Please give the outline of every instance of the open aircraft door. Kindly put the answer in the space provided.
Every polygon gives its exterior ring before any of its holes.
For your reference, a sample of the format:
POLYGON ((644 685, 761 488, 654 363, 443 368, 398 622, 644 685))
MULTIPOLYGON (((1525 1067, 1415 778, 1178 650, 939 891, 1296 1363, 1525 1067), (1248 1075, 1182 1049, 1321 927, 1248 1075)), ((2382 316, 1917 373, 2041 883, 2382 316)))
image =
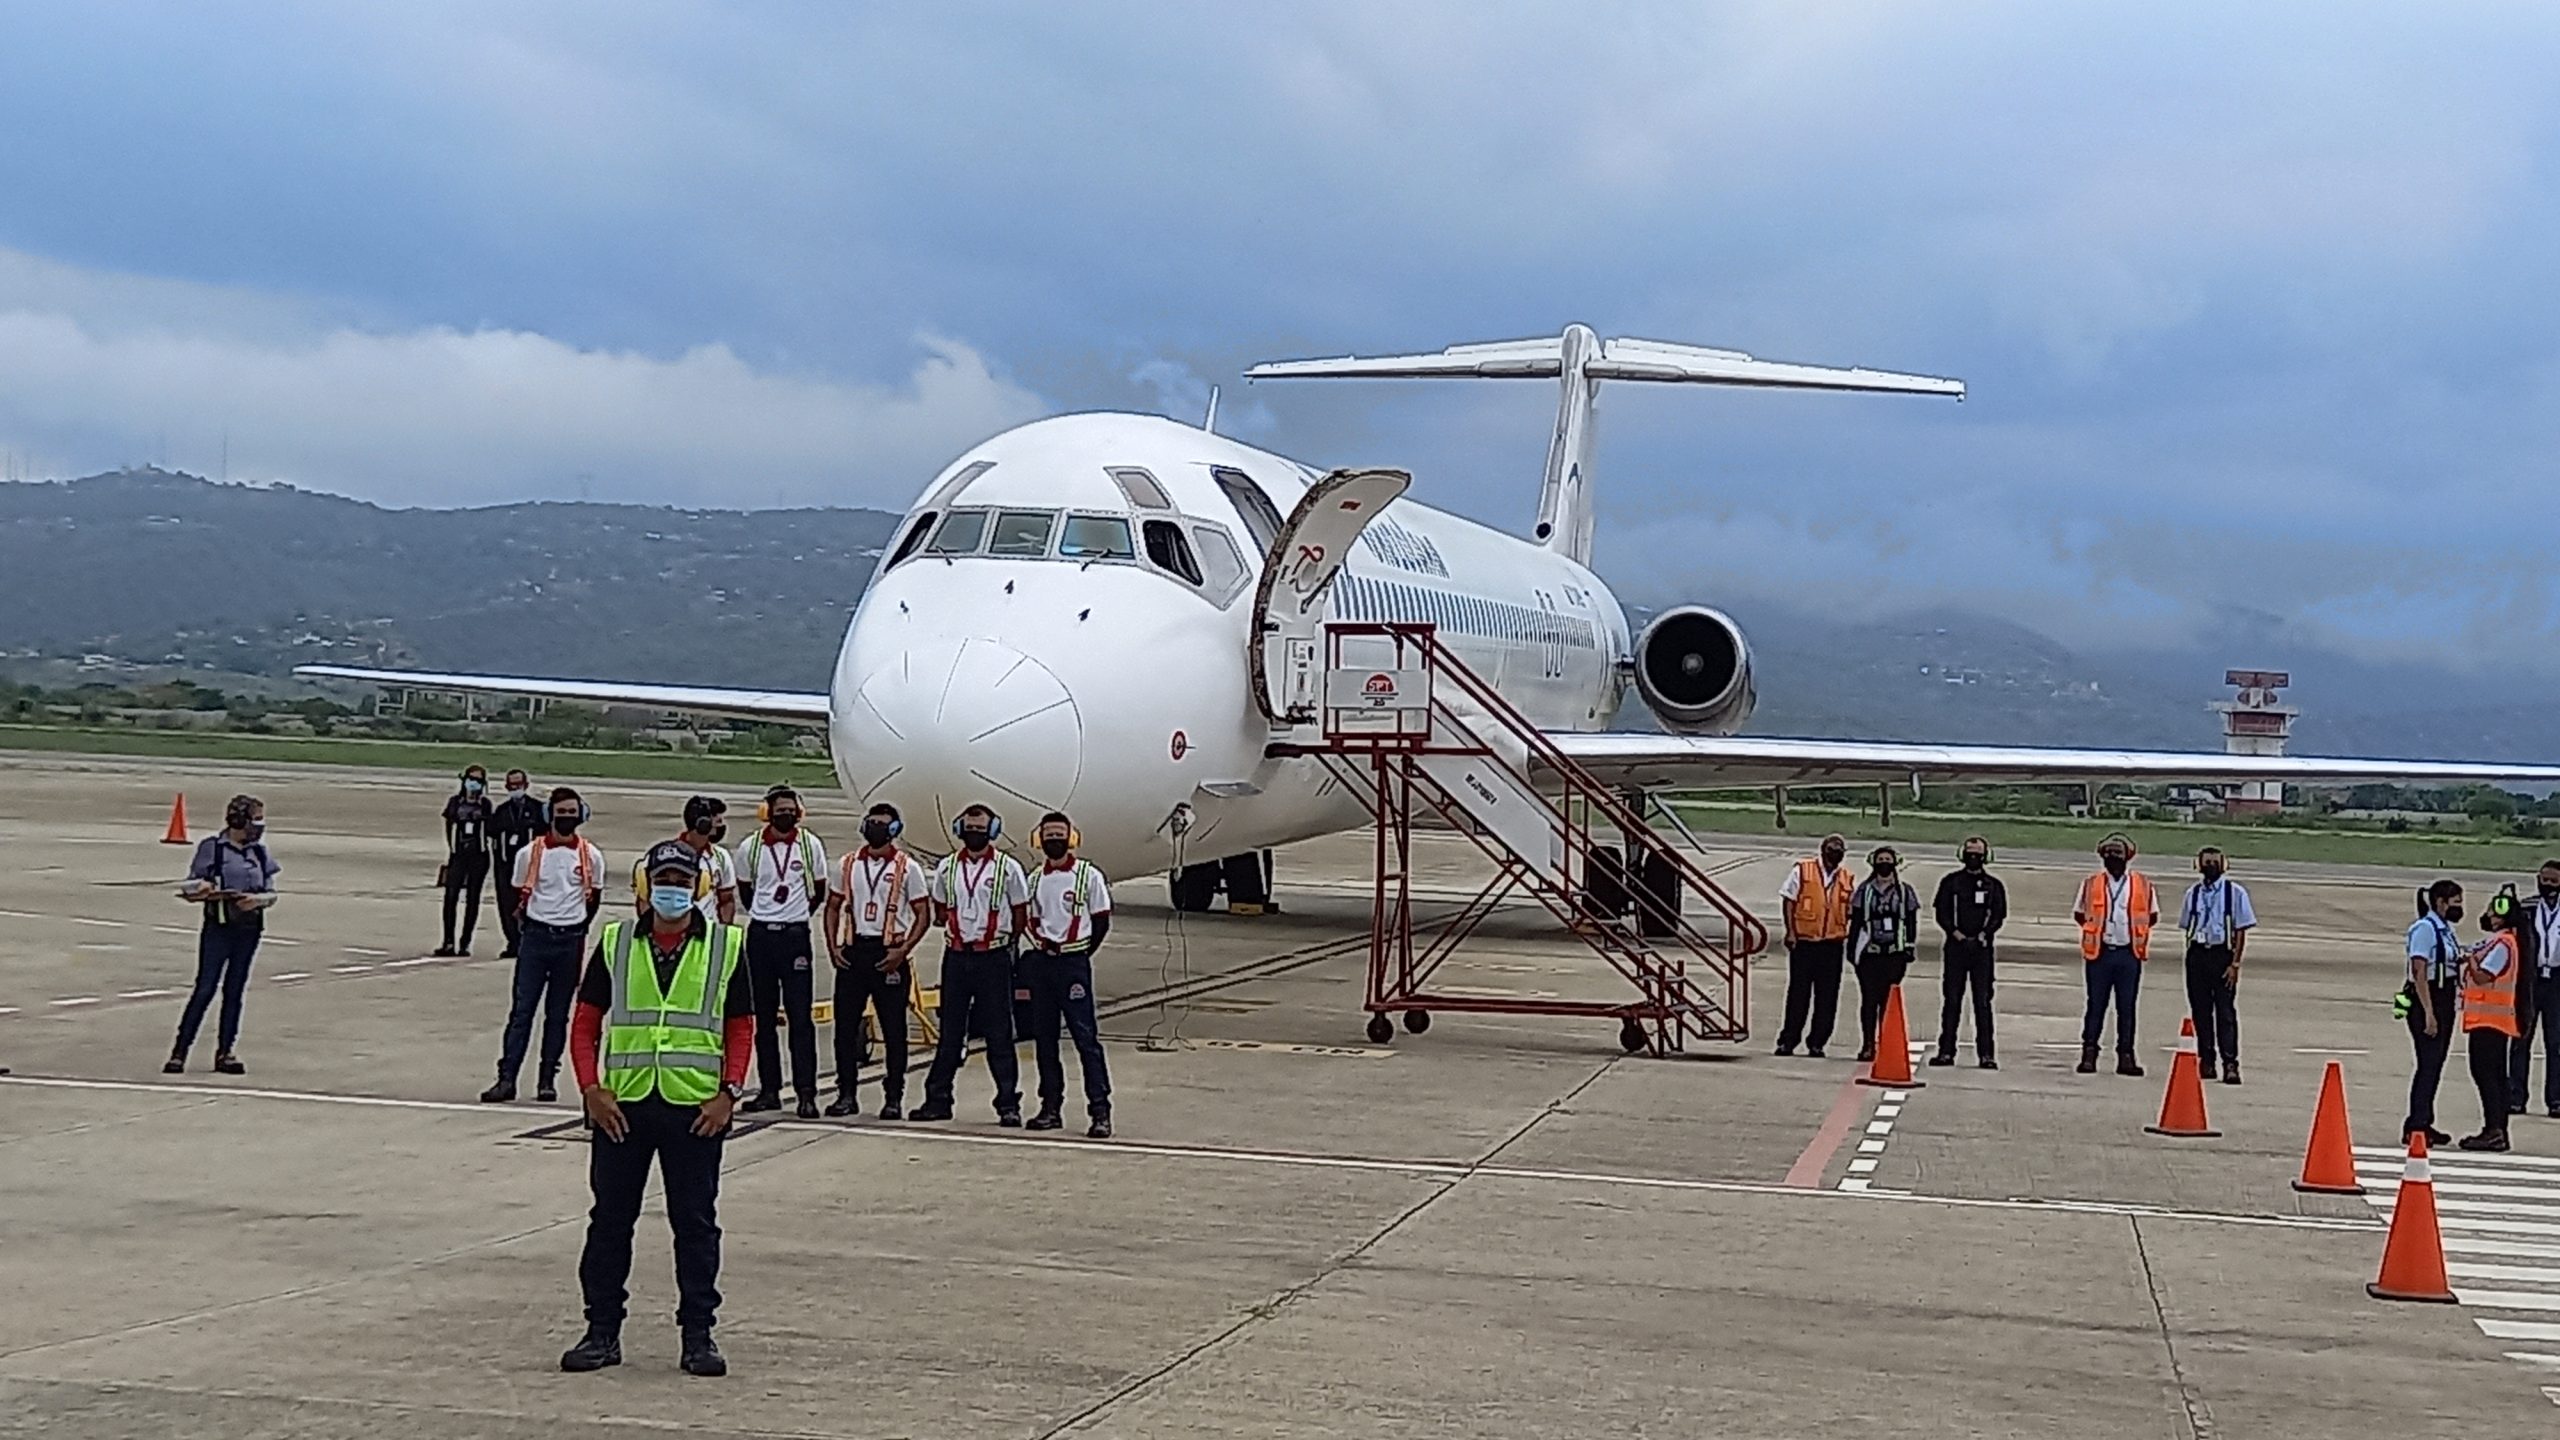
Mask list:
POLYGON ((1274 724, 1312 723, 1319 718, 1323 683, 1322 626, 1327 617, 1326 595, 1362 530, 1410 485, 1410 474, 1388 468, 1332 471, 1305 491, 1264 558, 1254 607, 1254 638, 1250 658, 1255 699, 1274 724))

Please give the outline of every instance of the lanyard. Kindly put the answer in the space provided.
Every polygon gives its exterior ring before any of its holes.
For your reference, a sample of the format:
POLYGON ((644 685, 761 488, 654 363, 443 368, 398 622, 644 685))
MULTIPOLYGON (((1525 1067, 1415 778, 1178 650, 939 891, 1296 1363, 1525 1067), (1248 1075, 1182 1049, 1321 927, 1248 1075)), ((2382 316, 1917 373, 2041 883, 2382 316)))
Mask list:
POLYGON ((863 923, 879 923, 887 930, 882 903, 884 895, 893 908, 898 897, 885 895, 893 878, 900 872, 902 858, 894 852, 876 861, 866 853, 856 856, 859 874, 858 886, 864 902, 860 918, 863 923))
MULTIPOLYGON (((797 845, 797 841, 786 841, 782 848, 783 856, 776 871, 776 883, 772 898, 777 906, 788 904, 791 874, 790 862, 797 845)), ((771 858, 775 848, 771 841, 760 841, 760 847, 769 865, 774 863, 771 858)))
POLYGON ((997 935, 998 911, 995 877, 1000 858, 991 851, 988 858, 978 864, 978 874, 973 878, 968 872, 969 861, 956 855, 953 859, 955 886, 954 904, 951 908, 950 930, 955 945, 965 944, 960 930, 962 903, 977 890, 980 880, 986 882, 984 931, 978 943, 983 948, 992 946, 997 935))

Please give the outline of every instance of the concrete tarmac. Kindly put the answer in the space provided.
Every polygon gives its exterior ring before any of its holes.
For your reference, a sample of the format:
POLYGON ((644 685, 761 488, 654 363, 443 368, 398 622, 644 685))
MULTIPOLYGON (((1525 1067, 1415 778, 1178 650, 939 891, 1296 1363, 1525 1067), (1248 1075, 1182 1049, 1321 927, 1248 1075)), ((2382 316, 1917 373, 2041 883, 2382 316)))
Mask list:
MULTIPOLYGON (((2149 1137, 2185 997, 2172 942, 2152 964, 2140 1005, 2146 1079, 2072 1075, 2084 991, 2068 910, 2081 857, 2002 857, 2015 915, 2000 950, 2000 1071, 1940 1068, 1907 1093, 1856 1086, 1854 977, 1828 1061, 1773 1058, 1784 957, 1755 966, 1753 1040, 1668 1060, 1622 1056, 1611 1024, 1453 1015, 1380 1047, 1361 1034, 1366 838, 1312 842, 1280 857, 1281 916, 1172 916, 1161 881, 1127 876, 1099 972, 1122 1138, 1102 1143, 997 1130, 979 1062, 962 1074, 957 1124, 785 1123, 741 1126, 722 1185, 725 1381, 679 1374, 662 1214, 643 1216, 622 1369, 567 1377, 554 1365, 580 1329, 575 1271, 588 1200, 573 1105, 475 1103, 492 1074, 510 975, 489 915, 470 959, 434 960, 442 776, 0 755, 0 1064, 0 1359, 0 1435, 302 1437, 1342 1435, 2433 1436, 2549 1433, 2558 1391, 2560 1310, 2560 1120, 2515 1121, 2519 1159, 2439 1161, 2460 1307, 2370 1302, 2410 1056, 2388 1007, 2417 873, 2235 863, 2262 915, 2241 998, 2247 1085, 2207 1087, 2216 1140, 2149 1137), (211 1075, 209 1034, 185 1077, 159 1074, 193 966, 194 912, 171 895, 188 852, 156 842, 180 787, 201 835, 234 789, 265 797, 284 890, 249 990, 241 1078, 211 1075), (2306 1197, 2291 1190, 2324 1060, 2343 1058, 2373 1197, 2306 1197)), ((1496 994, 1616 995, 1606 966, 1520 908, 1454 958, 1442 979, 1496 994)), ((673 826, 682 788, 596 781, 592 835, 617 871, 673 826)), ((1770 915, 1787 848, 1712 841, 1719 878, 1770 915)), ((1463 839, 1424 837, 1430 891, 1455 896, 1484 871, 1463 839)), ((1939 964, 1929 944, 1906 990, 1915 1041, 1935 1034, 1939 964)), ((2458 1044, 2439 1122, 2460 1134, 2478 1123, 2458 1044)), ((854 841, 852 806, 820 794, 811 819, 831 847, 854 841)), ((2168 854, 2141 860, 2172 904, 2188 862, 2168 854)), ((1949 857, 1913 857, 1924 896, 1949 857)))

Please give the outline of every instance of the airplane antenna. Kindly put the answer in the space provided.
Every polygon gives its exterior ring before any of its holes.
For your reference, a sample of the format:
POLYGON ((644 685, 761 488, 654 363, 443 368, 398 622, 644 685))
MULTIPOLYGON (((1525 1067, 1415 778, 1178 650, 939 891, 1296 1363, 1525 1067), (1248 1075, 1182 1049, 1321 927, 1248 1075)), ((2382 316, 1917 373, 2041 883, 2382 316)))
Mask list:
POLYGON ((1202 426, 1205 431, 1214 435, 1220 394, 1220 388, 1213 384, 1202 426))

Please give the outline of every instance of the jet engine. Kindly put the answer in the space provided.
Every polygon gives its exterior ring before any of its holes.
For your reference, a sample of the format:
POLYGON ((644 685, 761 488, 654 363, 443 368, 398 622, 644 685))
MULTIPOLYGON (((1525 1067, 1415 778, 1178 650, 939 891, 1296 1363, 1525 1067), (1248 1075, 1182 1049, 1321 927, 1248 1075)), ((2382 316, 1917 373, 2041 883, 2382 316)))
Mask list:
POLYGON ((1739 729, 1752 713, 1756 700, 1749 647, 1739 627, 1730 617, 1715 609, 1692 605, 1667 609, 1648 623, 1634 645, 1634 681, 1645 704, 1667 731, 1679 734, 1731 734, 1739 729))

